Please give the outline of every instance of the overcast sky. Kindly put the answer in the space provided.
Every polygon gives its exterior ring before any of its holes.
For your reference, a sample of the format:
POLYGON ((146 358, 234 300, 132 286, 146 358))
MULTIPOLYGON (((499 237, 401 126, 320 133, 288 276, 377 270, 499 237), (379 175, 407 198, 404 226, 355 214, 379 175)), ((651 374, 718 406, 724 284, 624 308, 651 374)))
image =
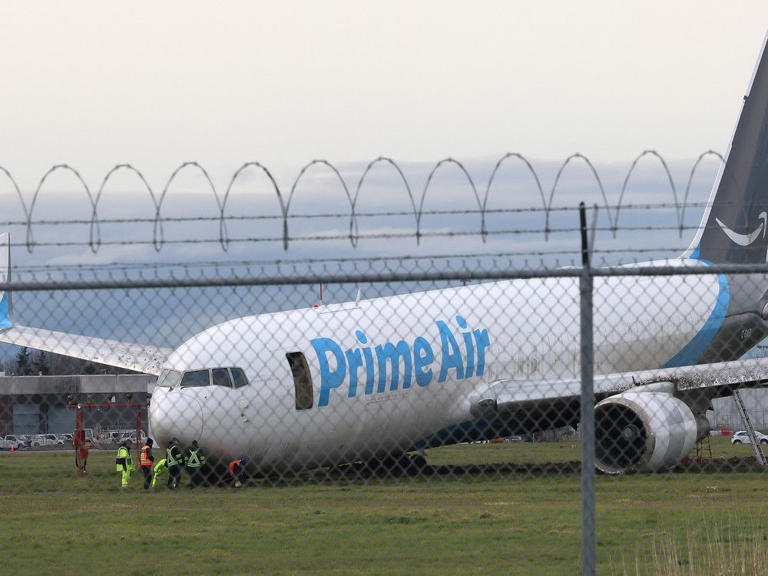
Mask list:
POLYGON ((291 169, 319 156, 336 161, 361 161, 385 154, 401 160, 436 160, 448 155, 464 158, 520 151, 532 156, 554 159, 579 151, 601 160, 624 160, 650 147, 672 157, 692 157, 707 148, 725 148, 768 23, 768 3, 761 0, 723 1, 570 2, 488 1, 471 3, 446 0, 366 2, 348 0, 264 2, 140 1, 125 3, 44 0, 29 3, 4 2, 0 5, 2 90, 0 164, 34 182, 53 163, 67 161, 88 175, 101 176, 115 163, 128 162, 165 174, 184 160, 197 160, 214 169, 254 160, 291 169))
MULTIPOLYGON (((533 2, 512 0, 469 3, 445 1, 202 2, 198 1, 109 3, 101 1, 40 1, 29 3, 0 3, 2 97, 0 109, 0 165, 13 172, 28 202, 43 173, 55 163, 66 162, 77 168, 94 191, 112 165, 129 161, 146 173, 151 186, 159 193, 175 166, 194 159, 207 167, 218 190, 224 190, 234 170, 245 161, 258 160, 273 169, 282 188, 289 188, 299 169, 314 157, 359 166, 381 154, 426 167, 447 156, 485 165, 511 150, 535 159, 559 161, 578 151, 599 162, 627 165, 644 149, 655 148, 670 160, 686 160, 681 179, 696 156, 705 149, 725 150, 768 23, 768 1, 533 2)), ((71 175, 59 174, 46 186, 46 194, 78 187, 71 175)), ((10 185, 0 176, 0 198, 9 198, 10 185)), ((113 204, 111 216, 119 216, 121 204, 113 204)), ((179 179, 193 188, 201 180, 179 179)), ((143 192, 134 203, 149 203, 143 192)), ((488 171, 476 178, 484 184, 488 171)))

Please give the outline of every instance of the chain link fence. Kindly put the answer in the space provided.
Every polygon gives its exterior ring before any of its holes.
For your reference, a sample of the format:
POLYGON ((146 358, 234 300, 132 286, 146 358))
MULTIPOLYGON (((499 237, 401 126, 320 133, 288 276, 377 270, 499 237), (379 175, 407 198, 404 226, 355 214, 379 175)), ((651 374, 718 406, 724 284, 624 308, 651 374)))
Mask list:
POLYGON ((325 486, 465 483, 480 490, 488 483, 533 480, 573 491, 581 480, 583 573, 594 573, 599 547, 599 487, 610 479, 667 478, 671 481, 722 473, 737 478, 764 473, 768 368, 762 343, 768 334, 768 270, 763 266, 710 265, 694 260, 619 267, 522 270, 503 257, 484 255, 476 257, 345 259, 278 263, 240 270, 217 265, 196 276, 158 268, 26 270, 3 287, 12 295, 13 324, 2 337, 21 346, 2 346, 4 375, 0 380, 0 431, 6 494, 23 496, 40 491, 59 493, 65 481, 84 493, 166 491, 188 486, 210 491, 233 486, 245 491, 276 486, 325 486))
MULTIPOLYGON (((145 438, 154 438, 156 461, 173 440, 185 451, 195 440, 206 457, 203 477, 213 484, 233 482, 229 463, 244 460, 243 474, 260 483, 310 482, 337 478, 363 480, 411 477, 496 476, 502 474, 575 474, 580 468, 581 307, 578 269, 533 273, 429 269, 356 274, 346 271, 301 277, 122 280, 14 284, 11 292, 18 323, 42 328, 26 336, 43 351, 16 347, 6 354, 0 409, 0 429, 5 450, 77 452, 73 444, 112 454, 125 439, 131 442, 137 469, 145 438), (152 358, 146 375, 113 366, 143 355, 152 358), (71 338, 64 333, 94 334, 88 338, 71 338), (137 343, 138 348, 121 348, 123 341, 137 343), (119 341, 102 339, 119 333, 119 341)), ((588 350, 595 372, 597 467, 607 473, 678 470, 763 468, 753 455, 739 451, 739 458, 701 459, 701 442, 749 427, 731 394, 738 386, 761 386, 760 359, 691 370, 689 364, 736 361, 764 338, 765 274, 761 271, 675 266, 655 269, 618 268, 594 270, 594 349, 588 350)), ((760 389, 742 395, 746 415, 757 432, 764 431, 766 397, 760 389)))

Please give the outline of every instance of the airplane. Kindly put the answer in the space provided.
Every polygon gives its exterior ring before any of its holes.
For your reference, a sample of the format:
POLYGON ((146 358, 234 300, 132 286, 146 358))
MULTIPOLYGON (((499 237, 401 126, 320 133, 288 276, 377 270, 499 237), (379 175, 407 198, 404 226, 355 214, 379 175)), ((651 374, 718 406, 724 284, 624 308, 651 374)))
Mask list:
MULTIPOLYGON (((367 461, 409 463, 408 453, 423 448, 578 424, 580 404, 578 279, 553 277, 497 281, 232 319, 209 328, 169 350, 18 325, 13 319, 9 290, 0 297, 0 341, 158 375, 149 410, 151 430, 161 447, 175 438, 185 445, 196 439, 212 460, 246 459, 251 473, 269 473, 367 461)), ((730 272, 693 275, 597 276, 594 282, 594 322, 596 467, 609 474, 668 469, 680 463, 709 432, 706 414, 714 397, 730 395, 735 388, 768 384, 768 362, 741 357, 768 335, 768 289, 763 275, 730 272)), ((732 139, 700 224, 690 247, 678 258, 639 265, 705 269, 718 264, 765 264, 768 245, 768 59, 764 41, 732 139)), ((8 253, 4 280, 10 281, 10 257, 8 253)), ((11 247, 7 233, 1 241, 11 247)))

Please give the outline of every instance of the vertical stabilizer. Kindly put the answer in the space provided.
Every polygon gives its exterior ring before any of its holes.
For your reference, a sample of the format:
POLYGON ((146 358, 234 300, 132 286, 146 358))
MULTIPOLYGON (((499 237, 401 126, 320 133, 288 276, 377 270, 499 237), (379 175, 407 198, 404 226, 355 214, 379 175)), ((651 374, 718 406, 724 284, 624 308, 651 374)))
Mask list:
MULTIPOLYGON (((9 233, 2 233, 0 236, 0 285, 10 282, 10 237, 9 233)), ((12 326, 11 315, 11 295, 10 291, 0 287, 0 324, 0 330, 8 328, 12 326)))
POLYGON ((765 263, 768 250, 768 167, 768 54, 765 49, 766 43, 765 39, 748 91, 744 98, 743 107, 722 167, 719 173, 699 230, 691 246, 684 256, 719 263, 765 263))

